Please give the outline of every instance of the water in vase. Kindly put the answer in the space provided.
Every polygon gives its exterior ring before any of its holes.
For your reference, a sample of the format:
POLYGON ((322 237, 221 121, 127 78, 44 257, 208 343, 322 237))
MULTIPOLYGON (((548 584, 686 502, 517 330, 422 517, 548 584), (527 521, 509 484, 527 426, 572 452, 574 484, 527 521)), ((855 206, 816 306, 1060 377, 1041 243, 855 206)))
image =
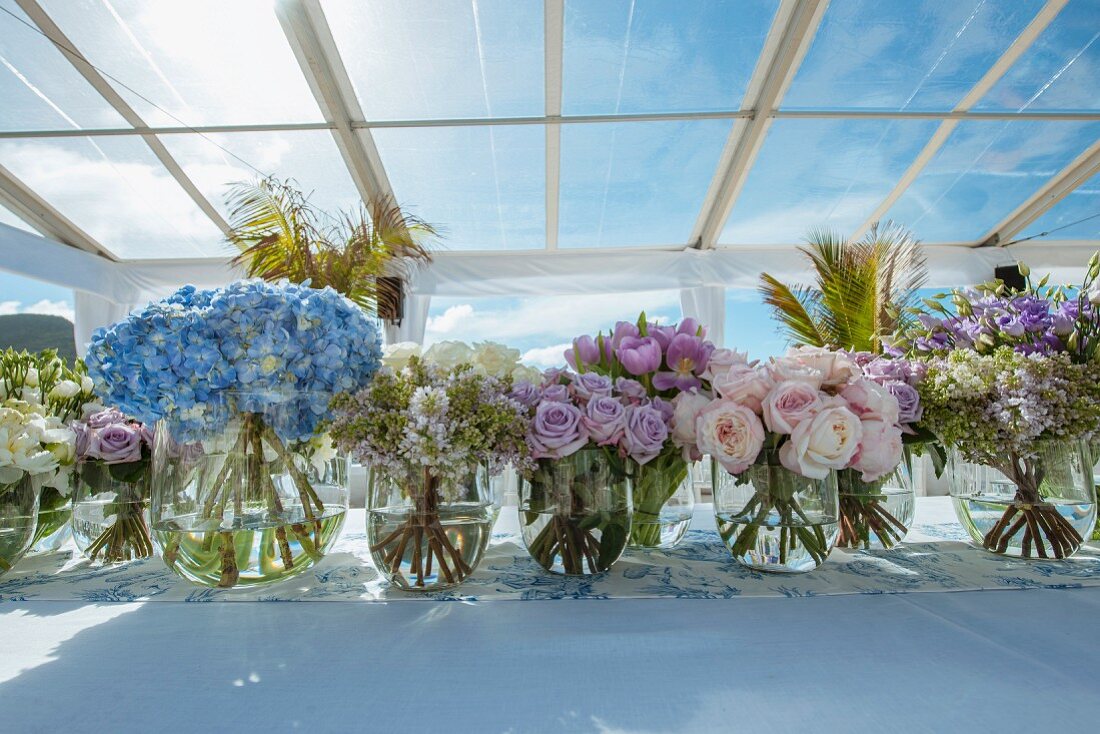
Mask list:
POLYGON ((423 516, 416 523, 417 515, 406 510, 394 511, 384 508, 367 511, 368 540, 374 564, 391 582, 404 589, 426 591, 454 586, 462 582, 477 566, 489 542, 495 513, 491 505, 454 503, 442 507, 431 516, 423 516))
POLYGON ((825 518, 816 513, 806 513, 811 523, 785 523, 778 513, 772 512, 761 520, 754 520, 742 514, 720 513, 715 515, 719 533, 735 558, 745 565, 755 569, 776 572, 803 572, 812 570, 820 565, 828 555, 839 534, 839 525, 834 518, 825 518))

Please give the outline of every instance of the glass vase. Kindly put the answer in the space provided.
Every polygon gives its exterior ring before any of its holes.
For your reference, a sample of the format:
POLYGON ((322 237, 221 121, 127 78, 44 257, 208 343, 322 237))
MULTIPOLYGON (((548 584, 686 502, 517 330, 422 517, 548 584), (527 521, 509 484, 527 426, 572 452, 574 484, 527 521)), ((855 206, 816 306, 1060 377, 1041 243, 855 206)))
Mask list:
POLYGON ((632 479, 633 515, 629 546, 637 549, 672 548, 682 540, 691 522, 695 504, 695 495, 691 465, 678 454, 671 456, 659 456, 643 466, 629 461, 632 479))
POLYGON ((201 424, 160 421, 156 427, 151 482, 151 526, 155 545, 167 566, 178 575, 198 585, 222 588, 271 584, 302 573, 320 561, 339 535, 348 507, 348 459, 337 455, 327 438, 303 438, 301 434, 315 423, 315 407, 327 405, 327 396, 299 393, 279 395, 231 392, 218 395, 218 402, 203 415, 201 424))
POLYGON ((395 587, 412 591, 433 591, 459 585, 476 570, 488 545, 495 516, 489 473, 485 466, 471 465, 461 481, 441 479, 429 468, 417 469, 397 478, 372 470, 368 490, 367 532, 371 555, 375 566, 395 587))
POLYGON ((808 572, 820 566, 827 558, 837 538, 839 510, 836 475, 833 471, 824 479, 811 479, 790 471, 781 465, 775 452, 762 454, 759 460, 737 476, 729 474, 715 461, 712 465, 715 515, 719 534, 735 559, 746 567, 769 572, 808 572))
POLYGON ((602 449, 583 449, 571 455, 558 459, 539 459, 534 473, 522 482, 519 508, 523 540, 531 556, 548 572, 571 575, 590 575, 604 572, 618 560, 626 547, 632 524, 632 482, 627 468, 615 453, 602 449))
POLYGON ((97 460, 83 462, 77 467, 72 514, 73 537, 77 546, 90 560, 105 563, 118 563, 153 556, 154 550, 149 524, 150 469, 148 461, 109 465, 97 460))
POLYGON ((1073 555, 1092 532, 1096 516, 1096 499, 1090 451, 1084 441, 1070 440, 1037 441, 1028 455, 1012 451, 967 458, 954 448, 950 453, 948 465, 953 502, 957 516, 976 544, 996 554, 1024 558, 1064 558, 1073 555))
POLYGON ((49 553, 59 550, 71 536, 71 497, 63 494, 55 487, 43 487, 39 495, 39 505, 35 536, 29 553, 49 553))
POLYGON ((839 533, 836 546, 841 548, 890 549, 902 542, 912 525, 915 513, 915 499, 909 461, 903 461, 891 474, 874 481, 864 481, 859 471, 852 469, 845 469, 837 472, 839 507, 839 533))
POLYGON ((19 480, 6 484, 0 484, 0 576, 10 571, 30 548, 34 538, 37 522, 39 490, 31 475, 24 474, 19 480))

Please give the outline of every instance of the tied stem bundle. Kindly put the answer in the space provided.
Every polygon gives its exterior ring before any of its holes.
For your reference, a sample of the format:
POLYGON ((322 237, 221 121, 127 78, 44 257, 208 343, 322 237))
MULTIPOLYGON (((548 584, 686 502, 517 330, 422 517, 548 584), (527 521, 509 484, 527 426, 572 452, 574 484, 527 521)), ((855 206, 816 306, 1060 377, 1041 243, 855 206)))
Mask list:
MULTIPOLYGON (((324 505, 311 484, 307 475, 295 462, 294 457, 260 413, 245 413, 241 428, 203 503, 200 519, 213 529, 205 533, 201 550, 208 554, 217 548, 220 568, 219 588, 234 587, 240 581, 241 560, 235 537, 237 531, 254 532, 242 526, 247 509, 258 506, 266 509, 268 517, 277 523, 274 532, 262 532, 260 557, 278 557, 287 571, 295 566, 295 558, 291 546, 292 539, 314 562, 322 558, 324 505), (287 510, 272 477, 270 462, 265 456, 265 447, 273 452, 289 476, 298 495, 304 522, 297 518, 287 521, 287 510), (232 509, 232 528, 224 528, 226 512, 232 509)), ((177 534, 164 549, 164 560, 172 568, 178 560, 182 534, 177 534)))
POLYGON ((839 471, 838 476, 841 484, 839 500, 839 534, 836 546, 843 548, 871 548, 871 533, 885 549, 890 549, 900 543, 908 531, 908 527, 886 508, 886 497, 881 492, 882 482, 864 483, 853 469, 839 471))
POLYGON ((1062 559, 1070 556, 1078 550, 1085 540, 1066 518, 1062 516, 1054 505, 1043 500, 1039 489, 1046 473, 1040 461, 1032 458, 1023 458, 1013 451, 1008 461, 998 468, 1011 479, 1017 488, 1013 504, 1007 507, 1000 519, 983 537, 983 547, 996 553, 1006 553, 1014 538, 1020 534, 1021 558, 1037 557, 1062 559))
POLYGON ((399 527, 369 549, 374 553, 383 553, 383 565, 405 587, 425 588, 426 579, 432 578, 433 564, 449 585, 459 583, 472 574, 473 570, 451 540, 441 522, 439 512, 440 497, 439 492, 440 480, 426 466, 423 471, 423 480, 414 495, 415 509, 399 527), (403 567, 407 561, 409 567, 407 573, 403 567))

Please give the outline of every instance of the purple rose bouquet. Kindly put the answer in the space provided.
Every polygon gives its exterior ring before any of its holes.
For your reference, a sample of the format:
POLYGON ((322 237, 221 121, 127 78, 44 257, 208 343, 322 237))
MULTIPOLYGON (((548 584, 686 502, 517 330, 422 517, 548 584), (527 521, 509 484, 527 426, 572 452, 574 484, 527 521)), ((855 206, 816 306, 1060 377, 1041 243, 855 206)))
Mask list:
POLYGON ((126 416, 114 407, 93 413, 72 425, 76 437, 77 477, 73 504, 74 541, 90 560, 114 563, 153 556, 153 544, 146 516, 149 501, 150 467, 153 442, 152 432, 142 423, 126 416))
MULTIPOLYGON (((732 363, 730 351, 717 349, 706 337, 706 330, 693 319, 666 326, 647 321, 643 312, 635 323, 620 322, 606 334, 578 336, 563 356, 577 374, 575 391, 583 395, 585 381, 602 379, 615 388, 619 399, 639 405, 626 411, 621 454, 629 459, 627 466, 633 480, 634 513, 630 542, 635 547, 670 547, 681 539, 690 521, 693 492, 687 481, 690 462, 701 458, 698 452, 675 441, 670 426, 676 403, 711 396, 711 381, 732 363), (670 506, 675 496, 679 507, 670 506)), ((597 422, 602 416, 589 418, 597 422)))

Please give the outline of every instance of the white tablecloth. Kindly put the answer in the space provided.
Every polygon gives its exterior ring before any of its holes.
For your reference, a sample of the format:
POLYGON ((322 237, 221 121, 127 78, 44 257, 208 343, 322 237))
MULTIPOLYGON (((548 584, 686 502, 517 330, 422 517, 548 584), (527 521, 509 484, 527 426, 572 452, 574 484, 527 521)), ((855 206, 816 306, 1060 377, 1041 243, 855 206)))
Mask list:
POLYGON ((977 731, 1092 731, 1100 705, 1095 628, 1100 615, 1100 587, 916 594, 843 595, 800 598, 654 599, 551 601, 191 604, 159 601, 124 603, 18 600, 0 603, 0 732, 282 731, 595 732, 840 731, 912 732, 977 731))

